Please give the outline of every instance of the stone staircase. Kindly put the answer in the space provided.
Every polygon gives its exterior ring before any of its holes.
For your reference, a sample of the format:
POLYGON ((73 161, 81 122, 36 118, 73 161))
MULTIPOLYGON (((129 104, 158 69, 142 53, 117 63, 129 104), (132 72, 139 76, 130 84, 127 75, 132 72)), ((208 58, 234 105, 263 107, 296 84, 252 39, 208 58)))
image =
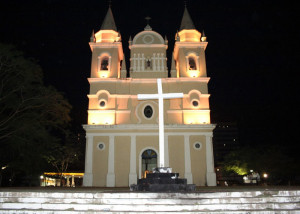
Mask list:
POLYGON ((67 214, 80 213, 84 214, 89 213, 144 213, 148 214, 153 213, 240 213, 300 213, 300 190, 253 190, 237 191, 233 190, 229 191, 216 189, 208 192, 200 191, 189 193, 161 193, 116 191, 96 191, 92 189, 86 190, 75 189, 63 190, 56 189, 48 190, 46 188, 38 191, 32 191, 23 189, 19 190, 0 189, 0 214, 13 213, 47 214, 58 213, 67 214))

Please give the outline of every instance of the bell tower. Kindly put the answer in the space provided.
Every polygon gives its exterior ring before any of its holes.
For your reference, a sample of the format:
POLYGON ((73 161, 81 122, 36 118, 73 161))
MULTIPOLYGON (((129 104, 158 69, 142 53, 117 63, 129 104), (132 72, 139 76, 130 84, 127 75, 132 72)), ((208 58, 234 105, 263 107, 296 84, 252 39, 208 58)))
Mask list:
POLYGON ((171 77, 188 77, 192 78, 205 77, 207 76, 206 69, 205 50, 207 45, 206 38, 204 32, 201 38, 201 34, 195 27, 188 11, 186 7, 185 8, 180 28, 175 37, 175 43, 173 55, 171 73, 171 77))
MULTIPOLYGON (((168 77, 166 53, 168 42, 166 38, 164 40, 161 35, 154 31, 152 29, 148 23, 144 30, 136 35, 133 40, 129 39, 129 46, 131 55, 130 58, 130 78, 166 78, 168 77)), ((145 18, 150 19, 149 16, 145 18)))
POLYGON ((121 36, 116 27, 112 12, 110 6, 101 27, 99 31, 94 34, 93 31, 89 44, 92 51, 91 78, 119 78, 124 75, 123 73, 121 76, 121 70, 125 73, 126 78, 126 69, 121 69, 121 63, 124 57, 121 40, 121 36))

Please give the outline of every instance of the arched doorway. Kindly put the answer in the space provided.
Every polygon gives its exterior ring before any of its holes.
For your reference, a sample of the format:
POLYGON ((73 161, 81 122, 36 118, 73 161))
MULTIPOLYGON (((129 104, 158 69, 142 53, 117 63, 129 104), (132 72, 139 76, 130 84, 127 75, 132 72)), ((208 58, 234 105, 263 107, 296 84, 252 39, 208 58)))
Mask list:
POLYGON ((143 176, 146 170, 151 171, 152 171, 152 169, 157 167, 157 154, 154 150, 150 149, 145 149, 147 150, 144 150, 141 156, 142 162, 142 174, 143 176))

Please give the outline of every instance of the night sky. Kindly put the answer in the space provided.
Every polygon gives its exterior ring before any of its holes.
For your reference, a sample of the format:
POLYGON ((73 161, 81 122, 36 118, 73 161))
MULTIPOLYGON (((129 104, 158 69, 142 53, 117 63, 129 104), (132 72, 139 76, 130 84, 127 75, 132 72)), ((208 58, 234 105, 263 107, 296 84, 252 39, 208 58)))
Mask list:
MULTIPOLYGON (((201 33, 204 28, 208 43, 206 54, 208 74, 211 78, 209 86, 212 122, 237 122, 240 133, 240 142, 247 144, 264 144, 283 143, 298 149, 299 140, 296 135, 299 127, 299 109, 298 78, 295 77, 299 71, 299 26, 297 22, 299 15, 296 4, 288 1, 245 0, 221 1, 213 0, 207 1, 189 0, 186 5, 196 27, 201 33)), ((27 57, 36 59, 43 69, 45 84, 54 86, 61 91, 73 106, 72 116, 74 125, 79 130, 82 124, 86 124, 86 114, 88 102, 87 96, 89 88, 87 79, 90 73, 91 53, 88 43, 93 29, 97 32, 100 28, 108 7, 108 1, 100 0, 40 0, 36 1, 30 0, 0 0, 0 42, 16 45, 18 49, 23 51, 27 57)), ((169 42, 168 57, 172 54, 176 30, 179 29, 184 7, 183 1, 175 0, 146 1, 140 0, 113 0, 111 6, 117 27, 121 34, 128 69, 129 52, 128 43, 129 35, 133 37, 146 26, 145 16, 151 16, 150 24, 153 30, 168 38, 169 42)))

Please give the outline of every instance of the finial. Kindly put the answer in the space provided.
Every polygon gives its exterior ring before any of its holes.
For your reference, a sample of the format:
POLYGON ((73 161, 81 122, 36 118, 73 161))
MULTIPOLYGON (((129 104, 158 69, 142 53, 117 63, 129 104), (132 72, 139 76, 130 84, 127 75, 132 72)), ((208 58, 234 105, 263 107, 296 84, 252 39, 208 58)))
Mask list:
POLYGON ((177 31, 175 40, 178 41, 180 41, 180 38, 178 30, 177 31))
POLYGON ((151 17, 148 16, 144 18, 147 20, 147 25, 149 25, 149 21, 151 20, 151 17))
POLYGON ((187 1, 185 0, 184 2, 184 6, 186 9, 187 5, 187 1))
POLYGON ((90 42, 95 42, 95 37, 94 30, 92 30, 92 33, 90 38, 90 42))
POLYGON ((201 40, 202 42, 206 42, 207 41, 207 37, 205 35, 204 29, 202 33, 201 40))
POLYGON ((151 26, 149 24, 149 20, 150 22, 151 17, 148 16, 144 18, 147 20, 147 24, 145 28, 143 29, 146 30, 152 30, 151 26))
POLYGON ((108 4, 110 8, 112 4, 112 0, 108 0, 108 4))

